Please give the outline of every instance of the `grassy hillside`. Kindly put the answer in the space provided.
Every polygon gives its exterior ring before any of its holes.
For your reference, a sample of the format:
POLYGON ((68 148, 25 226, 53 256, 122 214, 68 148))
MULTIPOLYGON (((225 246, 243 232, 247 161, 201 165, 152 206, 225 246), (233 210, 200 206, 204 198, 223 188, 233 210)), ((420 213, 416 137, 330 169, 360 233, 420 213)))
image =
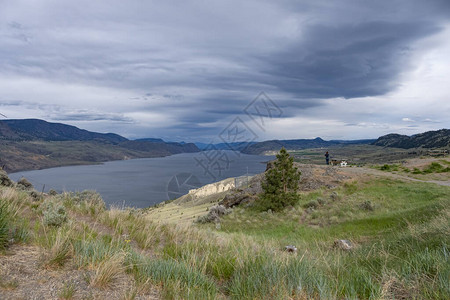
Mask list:
MULTIPOLYGON (((450 295, 449 275, 450 211, 450 188, 430 183, 405 181, 382 176, 378 174, 363 174, 341 181, 338 187, 331 189, 324 187, 302 193, 298 204, 279 213, 260 212, 251 207, 238 207, 216 224, 177 223, 176 218, 156 221, 153 211, 129 209, 106 209, 98 194, 91 192, 42 196, 20 185, 16 187, 4 186, 0 187, 0 245, 3 249, 0 255, 0 293, 3 299, 26 298, 30 295, 47 299, 81 299, 85 298, 114 299, 405 299, 448 299, 450 295), (333 246, 336 239, 347 239, 355 246, 349 252, 333 246), (294 254, 284 251, 285 245, 294 245, 299 249, 294 254)), ((180 202, 177 209, 192 208, 188 202, 180 202)))

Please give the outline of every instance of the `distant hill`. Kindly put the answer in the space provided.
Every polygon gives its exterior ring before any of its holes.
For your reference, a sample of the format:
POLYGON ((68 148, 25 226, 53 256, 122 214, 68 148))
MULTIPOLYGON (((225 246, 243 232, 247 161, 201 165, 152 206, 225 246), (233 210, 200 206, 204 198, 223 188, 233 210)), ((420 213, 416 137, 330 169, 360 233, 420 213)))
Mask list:
POLYGON ((407 149, 414 148, 433 148, 450 147, 450 129, 442 129, 435 131, 430 131, 410 136, 397 134, 390 134, 380 137, 371 144, 385 147, 391 147, 407 149))
POLYGON ((368 144, 374 141, 373 139, 348 141, 344 140, 334 140, 326 141, 318 137, 314 139, 306 139, 284 140, 273 140, 255 143, 244 148, 241 152, 247 154, 262 154, 267 151, 277 151, 284 147, 288 150, 298 150, 311 148, 315 148, 328 147, 336 145, 353 144, 368 144))
POLYGON ((154 142, 146 140, 132 140, 126 141, 119 144, 122 148, 123 147, 127 149, 146 152, 153 151, 158 151, 161 153, 166 153, 165 155, 184 153, 192 153, 201 151, 196 145, 192 143, 184 143, 184 144, 172 142, 165 142, 161 140, 162 142, 158 141, 154 142))
POLYGON ((127 139, 119 135, 112 133, 102 133, 92 132, 69 125, 60 123, 52 123, 38 119, 13 119, 9 120, 0 120, 0 139, 20 141, 24 140, 27 141, 35 140, 52 141, 103 141, 115 144, 120 142, 127 141, 127 139))
POLYGON ((255 142, 248 142, 250 143, 244 142, 224 143, 211 144, 196 142, 195 145, 201 150, 229 150, 240 151, 249 146, 250 145, 257 143, 255 142))
POLYGON ((199 150, 193 143, 169 143, 159 139, 150 138, 137 140, 131 140, 113 133, 99 133, 89 131, 65 124, 48 122, 36 119, 26 119, 22 120, 0 120, 0 167, 4 167, 8 172, 54 167, 68 165, 90 164, 113 160, 169 156, 173 154, 198 152, 199 150))
MULTIPOLYGON (((164 142, 164 140, 159 138, 143 138, 139 139, 135 139, 135 141, 139 141, 139 142, 143 141, 152 142, 164 142)), ((182 144, 186 144, 183 142, 179 143, 182 144)))

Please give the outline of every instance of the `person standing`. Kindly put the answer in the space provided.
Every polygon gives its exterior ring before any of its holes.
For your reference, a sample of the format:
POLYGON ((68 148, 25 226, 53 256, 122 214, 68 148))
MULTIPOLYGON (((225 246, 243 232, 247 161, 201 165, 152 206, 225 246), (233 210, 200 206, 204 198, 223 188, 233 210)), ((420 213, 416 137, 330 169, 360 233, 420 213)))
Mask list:
POLYGON ((329 165, 329 155, 328 150, 325 154, 326 164, 329 165))

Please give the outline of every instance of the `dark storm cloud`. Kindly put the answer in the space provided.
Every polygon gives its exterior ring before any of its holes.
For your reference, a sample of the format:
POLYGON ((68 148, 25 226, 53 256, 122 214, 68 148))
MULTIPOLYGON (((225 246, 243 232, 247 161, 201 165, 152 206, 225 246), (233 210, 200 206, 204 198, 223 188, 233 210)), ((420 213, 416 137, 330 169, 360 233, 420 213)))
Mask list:
POLYGON ((105 113, 94 113, 87 111, 79 111, 75 112, 62 112, 58 114, 51 116, 52 120, 59 121, 109 121, 125 123, 132 123, 134 122, 132 118, 126 117, 121 114, 105 113))
MULTIPOLYGON (((443 31, 450 18, 450 1, 441 0, 425 1, 403 0, 362 2, 354 0, 332 1, 187 1, 78 1, 74 2, 46 1, 31 2, 18 0, 0 4, 0 78, 0 97, 13 113, 13 102, 32 111, 39 110, 50 119, 67 122, 112 122, 132 124, 125 130, 132 132, 132 125, 137 123, 136 132, 146 132, 144 126, 154 126, 163 135, 176 134, 177 129, 185 136, 198 137, 202 132, 211 135, 236 116, 245 116, 244 109, 261 91, 265 91, 283 111, 281 118, 309 115, 310 119, 330 106, 329 99, 388 95, 401 85, 400 76, 417 66, 414 57, 425 48, 435 46, 427 44, 418 50, 417 44, 443 31)), ((349 119, 344 124, 361 124, 360 120, 349 119)), ((365 109, 361 103, 360 116, 365 109)))
POLYGON ((299 96, 318 98, 343 97, 348 98, 382 95, 397 87, 397 78, 400 73, 410 66, 409 56, 413 42, 439 31, 439 27, 428 22, 406 23, 380 22, 367 22, 367 23, 337 26, 312 26, 305 30, 305 35, 301 42, 286 49, 268 58, 268 68, 266 72, 272 75, 272 82, 281 89, 299 96))

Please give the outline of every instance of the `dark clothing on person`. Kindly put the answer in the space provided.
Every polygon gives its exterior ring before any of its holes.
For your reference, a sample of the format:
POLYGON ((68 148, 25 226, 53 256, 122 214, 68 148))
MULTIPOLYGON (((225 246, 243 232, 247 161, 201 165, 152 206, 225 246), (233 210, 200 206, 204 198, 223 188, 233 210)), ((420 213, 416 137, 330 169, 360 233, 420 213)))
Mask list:
POLYGON ((327 151, 325 154, 326 162, 326 164, 329 165, 329 154, 327 151))

